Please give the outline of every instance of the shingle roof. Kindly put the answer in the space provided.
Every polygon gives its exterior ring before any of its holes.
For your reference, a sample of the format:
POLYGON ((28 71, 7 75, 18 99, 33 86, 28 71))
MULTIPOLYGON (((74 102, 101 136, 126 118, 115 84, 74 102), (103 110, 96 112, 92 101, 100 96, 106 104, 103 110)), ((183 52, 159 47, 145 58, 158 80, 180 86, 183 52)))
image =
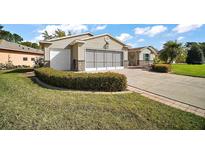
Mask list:
POLYGON ((88 32, 86 33, 84 33, 73 35, 62 37, 56 38, 45 40, 41 40, 40 43, 48 43, 54 41, 65 39, 75 37, 84 35, 88 35, 93 36, 93 34, 88 32))
POLYGON ((5 40, 0 40, 0 49, 9 50, 23 52, 28 53, 43 54, 45 53, 41 50, 36 49, 29 47, 18 44, 17 43, 9 42, 5 40))
POLYGON ((141 52, 141 49, 146 48, 150 50, 155 54, 159 53, 158 52, 158 50, 151 46, 147 46, 143 47, 131 48, 129 48, 129 51, 133 52, 133 51, 137 52, 141 52))
POLYGON ((86 38, 80 39, 83 41, 84 41, 88 40, 93 39, 104 36, 109 36, 110 37, 119 43, 125 46, 127 46, 127 45, 116 38, 111 35, 107 33, 103 34, 93 36, 86 38))

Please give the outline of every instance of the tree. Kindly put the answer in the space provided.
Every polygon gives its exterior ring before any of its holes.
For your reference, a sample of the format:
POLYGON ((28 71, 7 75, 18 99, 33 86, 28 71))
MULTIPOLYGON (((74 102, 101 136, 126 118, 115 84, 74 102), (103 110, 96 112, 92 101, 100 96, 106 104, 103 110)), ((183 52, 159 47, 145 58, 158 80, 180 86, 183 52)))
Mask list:
POLYGON ((160 60, 166 63, 168 62, 169 57, 167 52, 163 49, 160 51, 159 58, 160 60))
POLYGON ((40 46, 36 43, 32 43, 31 47, 36 49, 40 49, 40 46))
POLYGON ((12 42, 14 41, 13 36, 9 31, 1 30, 0 33, 0 39, 3 39, 7 41, 12 42))
POLYGON ((169 41, 164 44, 162 52, 161 51, 159 58, 160 56, 161 60, 165 61, 165 63, 169 63, 169 64, 173 63, 173 62, 176 58, 178 54, 182 51, 183 47, 182 48, 182 43, 178 43, 177 41, 169 41))
POLYGON ((201 42, 203 43, 199 43, 201 48, 203 50, 204 58, 205 56, 205 42, 201 42))
POLYGON ((13 35, 13 39, 15 43, 19 43, 23 41, 23 38, 17 34, 15 32, 13 35))
POLYGON ((3 39, 7 41, 12 42, 18 43, 23 41, 23 38, 17 34, 14 33, 13 35, 11 32, 5 30, 1 30, 4 28, 2 27, 4 26, 0 25, 0 39, 3 39))
POLYGON ((72 35, 71 31, 68 31, 67 37, 68 36, 72 35))
POLYGON ((40 47, 37 43, 33 43, 28 41, 24 42, 22 42, 19 44, 30 47, 37 49, 40 49, 40 47))
POLYGON ((20 44, 25 46, 32 47, 32 42, 27 41, 25 42, 21 42, 20 44))
POLYGON ((184 49, 177 55, 176 59, 176 63, 186 63, 187 55, 187 49, 184 49))
POLYGON ((44 40, 52 39, 53 37, 53 36, 48 34, 48 30, 47 32, 46 30, 42 33, 44 40))
POLYGON ((199 43, 195 42, 186 42, 185 46, 188 48, 189 48, 193 45, 197 45, 199 43))
POLYGON ((42 34, 44 39, 44 40, 48 40, 54 38, 58 38, 66 36, 68 36, 72 35, 71 31, 68 31, 68 34, 66 35, 65 31, 64 31, 60 29, 56 29, 54 33, 55 34, 50 35, 49 36, 48 31, 45 30, 42 34))
POLYGON ((66 36, 65 31, 61 30, 62 29, 58 29, 54 31, 56 32, 53 34, 55 38, 62 37, 66 36))
POLYGON ((189 64, 203 64, 204 62, 204 56, 203 51, 200 46, 199 44, 192 44, 188 50, 188 52, 186 62, 189 64))
POLYGON ((2 24, 1 26, 0 24, 0 30, 4 29, 3 28, 2 24))

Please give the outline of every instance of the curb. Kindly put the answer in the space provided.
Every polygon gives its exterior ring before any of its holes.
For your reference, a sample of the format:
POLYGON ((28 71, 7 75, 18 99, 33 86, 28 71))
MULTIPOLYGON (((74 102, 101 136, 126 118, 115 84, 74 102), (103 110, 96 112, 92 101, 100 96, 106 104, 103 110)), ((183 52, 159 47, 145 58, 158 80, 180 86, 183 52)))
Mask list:
POLYGON ((150 92, 133 86, 129 85, 128 86, 128 90, 139 93, 141 95, 147 97, 151 99, 159 102, 172 107, 188 112, 190 112, 196 115, 200 116, 205 117, 205 109, 202 109, 202 108, 187 104, 188 103, 181 102, 164 96, 150 92))

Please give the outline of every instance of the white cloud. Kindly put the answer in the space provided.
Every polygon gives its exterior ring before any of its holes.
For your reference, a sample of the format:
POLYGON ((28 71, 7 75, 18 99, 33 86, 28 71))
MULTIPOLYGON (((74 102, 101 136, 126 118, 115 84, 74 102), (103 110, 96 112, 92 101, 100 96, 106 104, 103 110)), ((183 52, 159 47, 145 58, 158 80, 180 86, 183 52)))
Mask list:
POLYGON ((174 28, 171 30, 178 33, 183 33, 191 31, 201 27, 202 25, 203 24, 198 24, 186 25, 180 24, 178 25, 174 28))
POLYGON ((38 30, 39 36, 35 37, 35 40, 43 40, 43 38, 42 33, 46 30, 50 35, 54 33, 56 29, 60 29, 66 32, 67 35, 68 31, 69 31, 73 34, 78 34, 84 32, 88 30, 88 27, 86 25, 80 24, 62 24, 60 25, 48 25, 44 28, 40 30, 38 30))
POLYGON ((151 27, 139 28, 138 27, 134 29, 135 33, 135 34, 144 35, 150 28, 151 27))
POLYGON ((167 27, 166 27, 162 25, 155 25, 157 26, 148 27, 140 28, 138 27, 134 29, 134 31, 136 35, 147 35, 151 37, 152 37, 163 32, 167 30, 167 27))
POLYGON ((119 35, 121 36, 116 36, 116 38, 123 42, 124 42, 132 38, 133 38, 130 34, 126 33, 122 33, 122 34, 119 35))
POLYGON ((137 47, 137 43, 128 43, 126 44, 132 48, 137 47))
POLYGON ((146 40, 142 39, 138 39, 137 42, 144 42, 146 40))
POLYGON ((35 40, 33 41, 37 41, 42 40, 44 39, 42 34, 41 34, 33 39, 35 40))
POLYGON ((108 25, 100 25, 95 28, 96 31, 100 30, 104 30, 107 26, 108 25))
POLYGON ((185 38, 182 36, 181 36, 176 39, 179 41, 183 39, 185 38))

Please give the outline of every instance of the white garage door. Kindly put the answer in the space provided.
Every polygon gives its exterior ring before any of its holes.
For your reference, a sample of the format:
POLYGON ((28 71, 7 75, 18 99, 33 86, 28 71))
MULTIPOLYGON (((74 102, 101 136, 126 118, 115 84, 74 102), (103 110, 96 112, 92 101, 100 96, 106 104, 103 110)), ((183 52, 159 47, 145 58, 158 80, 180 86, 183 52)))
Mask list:
POLYGON ((123 67, 123 52, 121 51, 115 51, 95 50, 87 49, 86 52, 86 69, 87 71, 92 70, 107 70, 118 69, 122 69, 123 67))
POLYGON ((69 49, 51 49, 50 52, 50 67, 58 70, 70 70, 71 68, 71 59, 70 55, 71 53, 69 49))

